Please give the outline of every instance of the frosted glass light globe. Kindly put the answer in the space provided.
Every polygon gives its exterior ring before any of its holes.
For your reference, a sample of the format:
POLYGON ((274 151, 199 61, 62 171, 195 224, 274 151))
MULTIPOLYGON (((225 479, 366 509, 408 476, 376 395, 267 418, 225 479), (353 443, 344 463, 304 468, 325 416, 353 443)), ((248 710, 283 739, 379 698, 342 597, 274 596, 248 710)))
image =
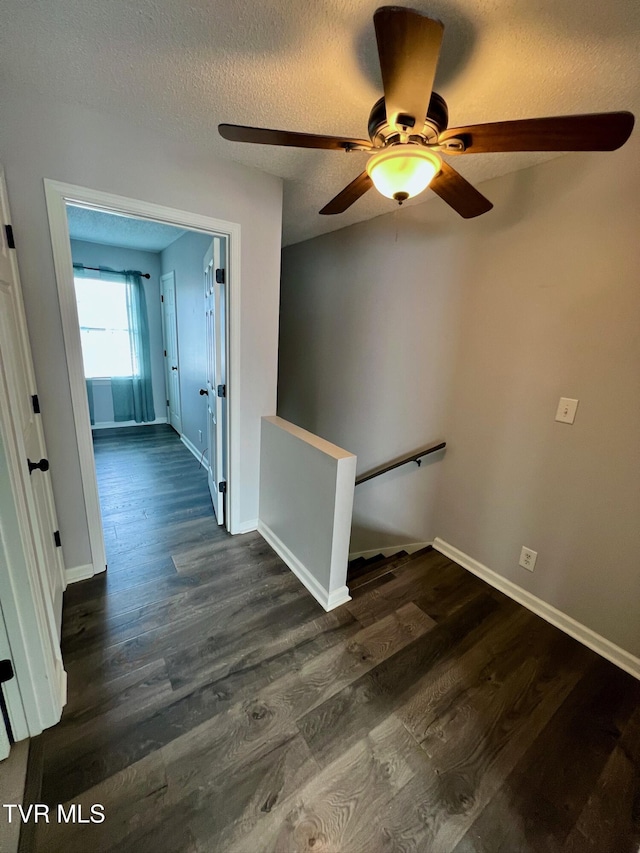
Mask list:
POLYGON ((437 154, 419 145, 407 144, 398 144, 371 156, 366 166, 366 170, 378 191, 383 195, 400 202, 417 195, 426 189, 431 181, 441 170, 441 161, 437 154))

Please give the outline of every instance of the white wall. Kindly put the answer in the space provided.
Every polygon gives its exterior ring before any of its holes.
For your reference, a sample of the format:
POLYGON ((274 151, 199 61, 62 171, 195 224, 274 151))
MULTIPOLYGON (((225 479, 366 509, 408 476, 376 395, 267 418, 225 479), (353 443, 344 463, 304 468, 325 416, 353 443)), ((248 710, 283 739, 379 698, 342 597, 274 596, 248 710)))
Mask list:
POLYGON ((207 427, 206 422, 207 398, 199 394, 199 390, 206 386, 206 334, 204 308, 203 258, 212 241, 211 236, 190 231, 175 241, 160 254, 162 275, 175 271, 180 379, 180 386, 183 434, 197 448, 202 451, 207 447, 207 427), (198 432, 202 431, 202 441, 198 432))
POLYGON ((237 483, 241 490, 240 522, 249 524, 257 520, 258 494, 260 416, 274 412, 276 395, 279 273, 280 265, 282 180, 230 162, 216 159, 208 149, 194 147, 189 140, 170 137, 136 124, 134 117, 121 118, 50 101, 4 97, 0 127, 0 160, 5 168, 32 346, 58 513, 68 568, 90 562, 89 546, 62 333, 43 186, 44 177, 239 223, 242 229, 242 311, 240 392, 242 461, 237 483))
MULTIPOLYGON (((150 274, 150 279, 142 279, 147 306, 154 406, 156 418, 166 418, 166 401, 160 296, 160 253, 122 248, 78 240, 70 240, 73 262, 93 267, 104 266, 119 270, 128 269, 150 274)), ((113 421, 113 408, 110 390, 110 385, 94 385, 94 394, 96 422, 113 421)))
POLYGON ((409 532, 427 541, 436 535, 633 654, 640 655, 640 449, 640 285, 640 139, 637 134, 621 151, 604 154, 573 154, 481 185, 496 209, 478 220, 461 221, 439 199, 284 250, 283 265, 279 414, 357 452, 361 470, 421 440, 443 437, 449 442, 445 457, 425 471, 408 470, 393 486, 374 480, 365 505, 356 488, 357 522, 387 545, 391 529, 401 543, 409 532), (574 427, 553 422, 560 395, 581 399, 574 427), (533 575, 517 565, 522 544, 540 552, 533 575))

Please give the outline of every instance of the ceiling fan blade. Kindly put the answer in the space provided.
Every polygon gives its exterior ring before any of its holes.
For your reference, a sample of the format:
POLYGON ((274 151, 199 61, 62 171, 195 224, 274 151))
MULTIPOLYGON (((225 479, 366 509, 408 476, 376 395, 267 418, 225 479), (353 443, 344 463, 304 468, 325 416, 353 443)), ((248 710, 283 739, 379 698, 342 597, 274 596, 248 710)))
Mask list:
MULTIPOLYGON (((539 118, 491 123, 448 129, 441 134, 439 140, 441 144, 453 138, 461 138, 465 143, 465 149, 459 153, 482 153, 517 151, 599 151, 614 150, 622 146, 628 139, 634 126, 634 117, 631 112, 618 112, 539 118)), ((449 149, 447 153, 458 153, 449 149)))
POLYGON ((349 184, 319 212, 323 215, 332 215, 344 212, 373 186, 373 182, 365 170, 349 184))
POLYGON ((384 91, 387 119, 391 125, 422 128, 430 101, 444 29, 443 24, 411 9, 392 6, 378 8, 374 15, 374 20, 384 91), (398 116, 407 118, 406 122, 398 120, 398 116))
POLYGON ((369 141, 357 139, 309 134, 228 124, 219 124, 218 129, 221 136, 230 141, 305 148, 335 150, 364 149, 369 150, 373 147, 369 141))
POLYGON ((466 219, 475 217, 485 213, 492 209, 493 204, 487 199, 453 168, 443 161, 440 173, 430 183, 428 187, 432 190, 461 216, 466 219))

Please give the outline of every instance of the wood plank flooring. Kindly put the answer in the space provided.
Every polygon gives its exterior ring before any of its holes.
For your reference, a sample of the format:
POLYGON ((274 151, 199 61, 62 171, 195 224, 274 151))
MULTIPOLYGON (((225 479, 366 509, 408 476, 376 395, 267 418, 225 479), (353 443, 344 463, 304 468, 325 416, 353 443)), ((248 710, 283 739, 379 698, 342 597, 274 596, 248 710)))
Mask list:
POLYGON ((434 551, 399 558, 357 574, 350 603, 327 615, 257 534, 230 537, 215 524, 204 473, 168 426, 105 433, 95 444, 109 563, 107 574, 68 588, 63 619, 63 652, 69 679, 69 701, 60 724, 43 734, 42 802, 104 806, 106 818, 102 824, 38 824, 33 850, 37 853, 121 851, 164 853, 376 853, 380 851, 450 853, 635 853, 640 845, 640 684, 434 551))

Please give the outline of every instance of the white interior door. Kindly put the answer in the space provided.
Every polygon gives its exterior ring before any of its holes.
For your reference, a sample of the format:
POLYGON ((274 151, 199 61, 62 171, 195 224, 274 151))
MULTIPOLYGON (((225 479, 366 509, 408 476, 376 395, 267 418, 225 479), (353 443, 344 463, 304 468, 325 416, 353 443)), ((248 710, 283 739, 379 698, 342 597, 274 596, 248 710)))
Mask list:
MULTIPOLYGON (((14 429, 15 443, 22 454, 23 482, 32 509, 31 526, 39 558, 42 580, 50 598, 58 629, 61 616, 62 596, 65 585, 64 566, 60 547, 56 543, 58 530, 47 456, 24 313, 15 251, 9 247, 5 232, 0 253, 0 347, 2 351, 2 371, 11 403, 11 411, 7 413, 14 429)), ((0 187, 3 223, 11 222, 3 175, 0 187)))
POLYGON ((227 405, 226 389, 227 385, 226 296, 226 238, 215 236, 204 260, 207 371, 207 428, 209 455, 209 487, 218 524, 222 525, 225 521, 225 505, 227 461, 226 435, 227 405))
POLYGON ((180 380, 178 342, 175 275, 173 271, 161 277, 162 311, 162 319, 164 340, 165 372, 167 395, 167 417, 170 425, 182 436, 181 415, 180 380))
MULTIPOLYGON (((0 698, 0 760, 6 758, 9 754, 11 743, 9 736, 9 730, 13 738, 13 733, 3 684, 0 683, 0 691, 2 691, 0 698)), ((10 648, 3 615, 0 606, 0 660, 11 660, 10 648)))
MULTIPOLYGON (((66 583, 47 455, 28 338, 15 250, 12 246, 12 235, 5 227, 10 221, 4 174, 0 172, 0 203, 2 218, 2 232, 0 236, 0 436, 6 468, 0 503, 0 541, 4 540, 4 557, 0 554, 0 567, 10 574, 12 565, 24 560, 29 580, 29 594, 34 598, 25 604, 36 614, 39 661, 51 682, 51 687, 63 687, 65 679, 60 650, 60 631, 63 593, 66 583), (16 520, 6 522, 11 514, 16 520)), ((16 583, 24 581, 21 577, 13 581, 13 590, 6 586, 6 595, 13 594, 16 583)), ((34 670, 39 664, 32 660, 34 670)), ((3 591, 2 606, 6 604, 3 591)))

